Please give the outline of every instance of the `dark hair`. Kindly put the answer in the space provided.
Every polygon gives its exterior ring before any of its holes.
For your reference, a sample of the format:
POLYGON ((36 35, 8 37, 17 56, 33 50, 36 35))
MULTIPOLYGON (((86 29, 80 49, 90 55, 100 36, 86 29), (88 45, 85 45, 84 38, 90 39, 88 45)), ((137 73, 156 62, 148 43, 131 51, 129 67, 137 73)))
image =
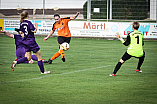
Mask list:
POLYGON ((54 13, 54 19, 57 15, 60 19, 60 15, 56 13, 55 15, 54 13))
POLYGON ((138 22, 133 22, 132 24, 134 29, 138 30, 138 29, 140 25, 138 22))
POLYGON ((20 21, 21 23, 24 19, 25 18, 28 16, 29 12, 25 10, 21 13, 21 17, 20 21))
POLYGON ((21 30, 17 28, 16 29, 15 27, 15 31, 18 32, 21 30))

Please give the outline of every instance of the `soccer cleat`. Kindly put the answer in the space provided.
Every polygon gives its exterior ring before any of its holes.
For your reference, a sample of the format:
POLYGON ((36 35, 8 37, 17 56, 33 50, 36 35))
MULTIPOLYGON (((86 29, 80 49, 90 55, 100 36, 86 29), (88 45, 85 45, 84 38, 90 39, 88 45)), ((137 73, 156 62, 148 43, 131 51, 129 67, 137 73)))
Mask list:
POLYGON ((115 74, 111 74, 108 76, 115 76, 115 74))
POLYGON ((62 61, 65 62, 65 57, 64 58, 63 56, 62 61))
POLYGON ((46 59, 42 59, 43 64, 45 60, 46 59))
POLYGON ((137 74, 138 73, 142 73, 142 70, 136 69, 137 74))
POLYGON ((19 59, 17 58, 14 60, 17 61, 19 59))
POLYGON ((50 61, 43 60, 45 61, 41 61, 44 63, 48 63, 50 61))
POLYGON ((34 62, 32 59, 28 62, 31 64, 35 63, 34 62))
POLYGON ((48 62, 50 64, 52 64, 52 60, 49 59, 48 62))
POLYGON ((43 72, 45 73, 40 73, 43 74, 50 74, 52 72, 48 71, 43 72))
POLYGON ((13 72, 16 65, 17 61, 13 61, 11 68, 11 69, 13 72))
POLYGON ((50 61, 46 61, 45 59, 42 59, 43 64, 44 63, 48 63, 50 61))

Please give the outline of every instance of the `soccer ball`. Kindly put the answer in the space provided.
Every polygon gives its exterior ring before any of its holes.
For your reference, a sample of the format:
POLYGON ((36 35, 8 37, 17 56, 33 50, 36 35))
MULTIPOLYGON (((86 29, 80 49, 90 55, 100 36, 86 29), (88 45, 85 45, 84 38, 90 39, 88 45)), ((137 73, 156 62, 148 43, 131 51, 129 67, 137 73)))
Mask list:
POLYGON ((66 42, 65 42, 61 44, 60 47, 61 49, 65 50, 65 51, 69 49, 69 44, 66 42))

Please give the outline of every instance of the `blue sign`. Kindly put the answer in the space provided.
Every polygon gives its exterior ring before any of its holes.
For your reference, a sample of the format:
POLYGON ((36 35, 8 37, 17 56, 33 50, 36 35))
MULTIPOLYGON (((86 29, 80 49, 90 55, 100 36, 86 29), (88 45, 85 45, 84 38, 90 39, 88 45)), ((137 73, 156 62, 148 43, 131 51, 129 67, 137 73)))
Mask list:
MULTIPOLYGON (((138 30, 139 31, 143 33, 143 36, 145 34, 146 36, 150 28, 150 25, 146 24, 140 24, 140 26, 138 30)), ((125 33, 129 33, 129 32, 133 31, 132 26, 131 24, 125 31, 125 33)), ((126 35, 128 34, 123 34, 126 35)))

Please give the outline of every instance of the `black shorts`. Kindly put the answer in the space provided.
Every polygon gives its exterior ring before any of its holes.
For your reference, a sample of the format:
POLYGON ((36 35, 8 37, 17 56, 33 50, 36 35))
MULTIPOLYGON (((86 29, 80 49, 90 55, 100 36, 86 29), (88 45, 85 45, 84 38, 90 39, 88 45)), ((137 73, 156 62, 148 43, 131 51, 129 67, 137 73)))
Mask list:
MULTIPOLYGON (((126 51, 125 53, 122 57, 121 59, 124 61, 125 61, 131 58, 132 57, 134 57, 134 56, 129 55, 126 51)), ((145 57, 145 52, 143 50, 144 53, 142 57, 145 57)), ((141 58, 139 57, 135 57, 136 58, 141 58)))
POLYGON ((58 43, 61 44, 65 42, 67 42, 69 45, 71 38, 72 37, 65 37, 59 36, 58 39, 58 43))
POLYGON ((131 58, 133 56, 129 55, 126 51, 125 53, 122 57, 121 59, 124 61, 125 61, 131 58))

